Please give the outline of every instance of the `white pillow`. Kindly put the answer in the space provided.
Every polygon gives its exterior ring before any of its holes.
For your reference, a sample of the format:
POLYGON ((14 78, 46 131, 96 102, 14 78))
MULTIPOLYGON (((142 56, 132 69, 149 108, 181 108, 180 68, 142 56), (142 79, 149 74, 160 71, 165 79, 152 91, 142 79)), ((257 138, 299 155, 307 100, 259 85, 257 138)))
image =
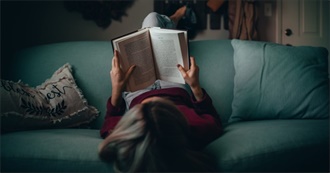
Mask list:
POLYGON ((14 82, 6 80, 1 80, 0 91, 1 89, 1 132, 48 128, 59 128, 74 127, 91 122, 93 120, 99 115, 99 111, 95 107, 88 105, 87 101, 83 96, 81 91, 76 84, 71 72, 71 65, 66 64, 56 71, 51 78, 47 80, 41 85, 33 88, 21 82, 14 82))

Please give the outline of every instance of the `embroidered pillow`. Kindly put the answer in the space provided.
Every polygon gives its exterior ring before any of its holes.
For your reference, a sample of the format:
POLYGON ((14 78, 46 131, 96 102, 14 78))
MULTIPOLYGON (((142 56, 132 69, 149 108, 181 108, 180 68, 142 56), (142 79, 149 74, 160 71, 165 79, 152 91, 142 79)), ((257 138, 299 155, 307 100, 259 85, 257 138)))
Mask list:
POLYGON ((56 71, 51 78, 47 80, 41 85, 33 88, 21 82, 14 82, 6 80, 1 80, 0 91, 1 89, 1 131, 4 132, 24 130, 47 128, 59 128, 74 127, 91 122, 93 120, 99 115, 99 111, 95 107, 88 105, 87 100, 83 97, 82 93, 76 84, 71 72, 71 65, 66 64, 56 71))

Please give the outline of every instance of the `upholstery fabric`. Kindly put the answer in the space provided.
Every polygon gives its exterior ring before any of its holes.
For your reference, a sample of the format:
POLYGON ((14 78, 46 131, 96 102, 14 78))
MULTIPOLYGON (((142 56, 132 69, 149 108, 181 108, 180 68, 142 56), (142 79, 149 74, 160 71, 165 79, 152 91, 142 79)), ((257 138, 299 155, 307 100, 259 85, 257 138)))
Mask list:
MULTIPOLYGON (((109 75, 111 65, 112 51, 110 41, 84 41, 80 42, 69 42, 38 46, 21 51, 14 57, 1 62, 1 78, 16 81, 20 79, 32 87, 39 85, 55 71, 66 62, 70 63, 73 69, 73 74, 79 87, 83 92, 89 104, 94 106, 101 112, 99 117, 89 126, 72 129, 50 129, 14 132, 1 135, 0 145, 1 149, 1 172, 114 172, 112 165, 101 161, 97 154, 98 146, 102 140, 99 135, 99 130, 104 120, 106 103, 111 93, 111 85, 109 75)), ((244 121, 225 125, 223 135, 206 147, 205 152, 209 154, 217 164, 217 172, 329 172, 329 119, 291 119, 277 120, 244 121)), ((233 57, 234 51, 230 40, 198 40, 189 42, 191 56, 194 56, 200 69, 200 81, 202 86, 210 95, 222 121, 226 124, 232 112, 232 105, 234 90, 234 77, 235 73, 233 57)))
POLYGON ((17 172, 96 172, 113 172, 111 164, 105 164, 98 158, 98 145, 103 141, 99 136, 99 130, 85 129, 46 129, 44 130, 38 130, 15 132, 2 135, 1 140, 6 142, 1 142, 1 170, 17 172))
POLYGON ((326 48, 304 46, 292 47, 271 43, 252 41, 232 40, 232 45, 234 49, 234 65, 235 69, 234 88, 234 99, 232 105, 233 112, 230 118, 229 122, 249 120, 274 119, 309 119, 328 118, 329 114, 329 88, 327 52, 326 48))
POLYGON ((199 67, 199 71, 200 75, 199 78, 201 86, 207 91, 212 99, 216 109, 222 121, 222 123, 226 124, 232 112, 231 104, 233 99, 234 74, 233 55, 233 48, 230 43, 230 40, 208 40, 207 43, 203 41, 193 41, 189 43, 190 56, 194 57, 196 62, 199 67))
POLYGON ((89 104, 95 106, 100 112, 100 118, 95 119, 89 126, 91 128, 100 128, 102 124, 107 100, 111 93, 111 84, 109 74, 111 66, 111 61, 113 54, 110 41, 101 41, 97 42, 91 41, 80 41, 78 42, 71 42, 48 44, 25 49, 18 52, 15 56, 10 58, 6 64, 1 64, 1 70, 6 72, 1 74, 1 79, 16 81, 20 80, 32 87, 38 86, 48 78, 60 67, 65 63, 69 63, 72 67, 73 74, 76 83, 83 92, 84 96, 88 101, 89 104))
POLYGON ((208 146, 205 150, 217 164, 219 172, 292 172, 328 172, 329 168, 329 119, 321 120, 299 120, 270 120, 250 121, 240 122, 228 125, 224 130, 224 134, 219 138, 208 146))

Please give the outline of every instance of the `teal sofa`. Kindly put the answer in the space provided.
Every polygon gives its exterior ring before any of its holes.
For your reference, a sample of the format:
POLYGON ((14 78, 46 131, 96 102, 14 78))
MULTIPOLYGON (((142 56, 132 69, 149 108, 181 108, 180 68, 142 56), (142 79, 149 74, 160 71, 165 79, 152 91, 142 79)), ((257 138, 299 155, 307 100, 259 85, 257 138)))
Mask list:
MULTIPOLYGON (((271 112, 266 111, 253 119, 253 113, 261 109, 251 111, 237 110, 241 108, 242 103, 238 101, 239 83, 239 64, 245 59, 236 60, 233 56, 239 56, 239 47, 233 47, 233 40, 206 40, 202 41, 190 41, 190 55, 195 57, 200 69, 200 81, 202 85, 210 95, 224 125, 224 134, 203 150, 215 161, 219 172, 329 172, 329 83, 327 65, 322 67, 321 73, 326 75, 326 81, 321 82, 326 88, 320 89, 322 99, 318 105, 324 105, 315 117, 313 112, 308 109, 313 103, 315 98, 299 104, 304 113, 310 112, 311 116, 299 116, 277 117, 282 113, 277 113, 271 116, 271 112), (245 115, 240 117, 240 113, 245 115)), ((102 124, 106 109, 106 102, 111 93, 111 85, 109 75, 113 53, 111 43, 106 41, 81 41, 50 44, 33 47, 20 51, 12 57, 2 57, 1 68, 1 79, 15 81, 20 80, 32 87, 38 86, 51 76, 57 69, 67 62, 72 66, 73 75, 78 86, 81 90, 89 105, 95 106, 99 111, 99 116, 90 123, 70 128, 43 128, 32 130, 23 130, 5 133, 1 134, 1 172, 113 172, 112 165, 102 162, 98 156, 98 146, 102 140, 99 134, 99 130, 102 124)), ((289 94, 296 92, 297 88, 291 87, 285 80, 284 87, 291 90, 289 94)), ((274 96, 286 96, 287 91, 277 90, 274 96)), ((248 99, 244 103, 246 109, 249 110, 253 103, 248 99)), ((250 77, 242 86, 250 85, 254 80, 250 77)), ((248 52, 244 52, 248 57, 257 51, 248 52)), ((270 109, 275 112, 276 105, 272 104, 270 109)), ((259 85, 268 79, 258 80, 259 85)), ((264 48, 266 43, 256 43, 264 48)), ((251 63, 249 67, 253 67, 257 63, 251 63)), ((290 95, 283 100, 291 100, 290 95)), ((262 78, 266 73, 263 68, 262 78)), ((270 105, 273 98, 268 98, 270 105)), ((256 91, 248 91, 250 95, 256 91)), ((291 106, 286 103, 281 106, 291 106)), ((247 41, 246 44, 255 44, 247 41)), ((326 51, 323 56, 328 56, 326 51)), ((280 51, 278 55, 284 55, 280 51)), ((240 78, 245 79, 243 74, 240 78)), ((267 85, 266 89, 272 87, 267 85)), ((264 53, 270 50, 265 49, 264 53)), ((284 113, 291 114, 290 111, 284 113)))

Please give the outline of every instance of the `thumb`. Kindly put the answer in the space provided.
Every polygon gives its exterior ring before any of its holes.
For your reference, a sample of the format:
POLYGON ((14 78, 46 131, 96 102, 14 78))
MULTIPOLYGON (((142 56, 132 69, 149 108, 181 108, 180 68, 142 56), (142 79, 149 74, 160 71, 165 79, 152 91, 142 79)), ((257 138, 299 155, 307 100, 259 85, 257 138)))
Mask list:
POLYGON ((134 65, 130 66, 130 67, 127 71, 125 75, 125 80, 126 80, 130 77, 136 66, 137 65, 134 65))

